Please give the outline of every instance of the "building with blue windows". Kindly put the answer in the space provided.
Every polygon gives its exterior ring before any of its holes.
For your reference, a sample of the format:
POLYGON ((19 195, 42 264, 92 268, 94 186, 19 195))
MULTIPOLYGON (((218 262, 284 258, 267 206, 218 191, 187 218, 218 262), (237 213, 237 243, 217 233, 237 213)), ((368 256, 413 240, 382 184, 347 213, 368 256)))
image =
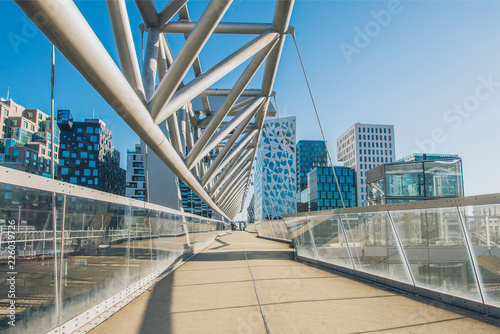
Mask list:
POLYGON ((59 158, 59 173, 61 181, 67 182, 91 188, 102 191, 124 196, 125 192, 126 174, 125 170, 120 168, 120 154, 112 145, 112 132, 107 128, 105 123, 99 119, 87 119, 83 122, 73 122, 73 118, 68 110, 59 110, 57 118, 57 123, 61 131, 59 158))
POLYGON ((297 162, 297 191, 300 192, 307 188, 307 176, 310 171, 316 167, 321 167, 328 166, 328 160, 326 142, 317 140, 302 140, 297 143, 296 164, 297 162))
MULTIPOLYGON (((51 178, 52 139, 51 122, 50 117, 39 109, 27 109, 11 100, 0 99, 0 164, 6 167, 51 178)), ((57 166, 58 162, 59 137, 60 133, 59 128, 55 126, 54 137, 54 165, 57 166)))
POLYGON ((336 209, 346 207, 356 207, 356 190, 355 169, 347 167, 334 167, 337 179, 335 179, 334 170, 332 167, 316 167, 308 173, 308 187, 309 211, 318 211, 336 209))

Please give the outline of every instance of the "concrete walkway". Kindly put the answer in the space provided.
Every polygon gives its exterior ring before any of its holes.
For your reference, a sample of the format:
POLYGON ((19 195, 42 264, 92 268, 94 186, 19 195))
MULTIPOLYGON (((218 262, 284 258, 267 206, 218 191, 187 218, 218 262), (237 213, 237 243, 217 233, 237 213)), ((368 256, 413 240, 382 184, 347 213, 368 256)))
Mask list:
POLYGON ((370 285, 327 270, 293 261, 291 248, 285 244, 257 238, 255 234, 244 232, 233 232, 216 241, 208 248, 143 294, 92 331, 97 334, 110 333, 266 333, 265 319, 270 333, 458 333, 491 333, 500 332, 500 321, 464 310, 374 285, 370 285), (262 315, 259 306, 259 300, 262 307, 262 315))

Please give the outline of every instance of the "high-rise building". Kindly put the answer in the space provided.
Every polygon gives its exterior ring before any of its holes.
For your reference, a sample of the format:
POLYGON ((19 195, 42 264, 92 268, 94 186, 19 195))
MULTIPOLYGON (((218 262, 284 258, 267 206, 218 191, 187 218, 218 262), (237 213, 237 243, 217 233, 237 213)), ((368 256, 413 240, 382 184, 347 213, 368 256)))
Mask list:
MULTIPOLYGON (((20 105, 10 100, 0 99, 0 164, 7 167, 49 177, 51 176, 51 146, 52 142, 51 127, 51 121, 49 116, 43 112, 37 109, 26 109, 20 105)), ((57 167, 58 156, 60 130, 56 127, 54 133, 54 147, 55 157, 54 162, 57 167)))
MULTIPOLYGON (((370 205, 388 204, 424 200, 430 200, 442 198, 459 197, 464 197, 462 161, 458 156, 449 158, 414 160, 410 161, 390 163, 384 164, 367 171, 368 199, 370 205)), ((416 156, 423 158, 420 154, 416 156)))
POLYGON ((69 110, 59 110, 57 118, 58 124, 61 130, 61 141, 59 156, 59 171, 60 179, 63 181, 119 195, 125 195, 125 187, 126 171, 120 168, 120 154, 112 145, 112 132, 107 128, 105 123, 99 119, 87 119, 83 122, 73 122, 69 110))
POLYGON ((144 201, 147 201, 147 187, 144 164, 141 149, 141 145, 137 144, 134 150, 127 150, 126 182, 125 195, 127 197, 136 199, 144 201))
POLYGON ((280 120, 276 119, 266 121, 260 140, 254 172, 254 194, 255 198, 254 207, 255 221, 261 220, 278 219, 284 214, 296 212, 295 194, 296 192, 296 117, 287 117, 280 120))
POLYGON ((328 159, 325 141, 311 140, 302 140, 297 143, 296 161, 297 167, 297 193, 307 188, 307 174, 316 167, 328 166, 328 159))
POLYGON ((347 167, 335 167, 335 175, 332 167, 317 167, 308 173, 308 185, 309 211, 318 211, 336 209, 346 207, 356 207, 356 192, 355 169, 347 167), (336 174, 337 180, 334 179, 336 174))
POLYGON ((181 201, 182 199, 182 208, 184 212, 186 212, 205 217, 212 218, 213 214, 213 210, 197 195, 183 182, 178 179, 181 201))
POLYGON ((337 140, 337 157, 338 161, 342 161, 346 167, 354 168, 356 170, 357 206, 364 206, 368 205, 367 198, 366 171, 385 163, 390 163, 395 161, 395 146, 394 125, 386 125, 362 124, 357 123, 352 126, 343 134, 337 140))

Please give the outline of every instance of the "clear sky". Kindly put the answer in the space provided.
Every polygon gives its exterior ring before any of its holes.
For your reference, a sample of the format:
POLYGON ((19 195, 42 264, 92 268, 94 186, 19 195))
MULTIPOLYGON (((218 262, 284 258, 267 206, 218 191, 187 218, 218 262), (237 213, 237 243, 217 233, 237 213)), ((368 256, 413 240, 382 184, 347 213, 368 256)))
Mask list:
MULTIPOLYGON (((459 154, 463 158, 466 195, 500 192, 500 177, 496 171, 500 163, 500 155, 496 149, 500 143, 500 1, 323 1, 297 0, 290 24, 295 27, 299 46, 331 152, 336 156, 335 139, 354 123, 393 124, 395 128, 397 159, 415 152, 426 152, 459 154)), ((11 1, 0 1, 2 16, 0 23, 1 48, 0 57, 0 96, 5 97, 10 86, 10 98, 24 106, 50 112, 50 43, 26 18, 19 8, 11 1)), ((56 56, 56 109, 70 109, 77 120, 94 115, 104 120, 113 132, 115 146, 125 158, 127 148, 132 148, 140 140, 67 61, 60 53, 56 56)), ((297 116, 297 139, 321 139, 315 117, 292 39, 287 39, 275 84, 281 116, 297 116)), ((76 3, 113 58, 118 61, 105 1, 80 1, 76 3)), ((256 1, 235 1, 222 21, 271 22, 275 1, 256 1)), ((210 40, 200 57, 204 71, 247 41, 249 37, 216 36, 210 40)), ((141 44, 138 26, 141 20, 133 1, 127 1, 137 52, 140 57, 141 44)), ((189 1, 192 20, 199 17, 207 1, 189 1)), ((180 49, 182 38, 172 38, 171 43, 174 51, 180 49)), ((228 87, 232 76, 216 87, 228 87)), ((156 1, 158 9, 167 1, 156 1)), ((258 87, 259 80, 253 80, 254 87, 258 87)))

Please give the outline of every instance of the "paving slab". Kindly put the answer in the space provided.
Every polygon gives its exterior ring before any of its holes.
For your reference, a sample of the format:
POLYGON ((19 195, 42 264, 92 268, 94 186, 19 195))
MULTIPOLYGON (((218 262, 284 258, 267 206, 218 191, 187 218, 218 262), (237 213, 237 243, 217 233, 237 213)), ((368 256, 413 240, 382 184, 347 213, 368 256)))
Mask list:
POLYGON ((374 284, 367 283, 330 270, 294 261, 292 251, 287 244, 258 238, 255 234, 243 232, 233 232, 220 238, 206 249, 130 303, 91 332, 96 333, 266 333, 266 323, 270 333, 486 333, 500 332, 500 320, 374 284))

